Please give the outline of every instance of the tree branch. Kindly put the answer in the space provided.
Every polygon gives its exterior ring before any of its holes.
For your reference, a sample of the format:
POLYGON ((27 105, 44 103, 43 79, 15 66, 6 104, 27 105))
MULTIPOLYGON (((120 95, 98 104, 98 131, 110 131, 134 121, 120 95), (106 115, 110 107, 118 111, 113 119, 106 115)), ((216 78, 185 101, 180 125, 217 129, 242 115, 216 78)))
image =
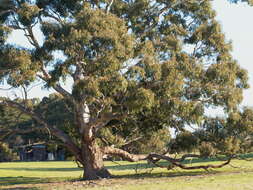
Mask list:
POLYGON ((132 162, 136 162, 141 160, 145 160, 147 159, 147 155, 137 155, 128 153, 128 152, 121 149, 116 148, 112 147, 104 147, 102 150, 103 153, 108 155, 117 156, 123 158, 125 160, 132 162))
MULTIPOLYGON (((63 96, 63 97, 68 98, 72 100, 71 94, 67 91, 60 85, 58 84, 54 84, 56 85, 52 86, 52 88, 63 96)), ((46 69, 42 68, 41 69, 43 73, 43 76, 39 75, 37 75, 40 79, 47 83, 50 79, 52 77, 44 70, 46 69)))
POLYGON ((220 168, 225 166, 228 165, 233 157, 232 156, 227 159, 224 163, 217 165, 208 164, 208 165, 187 166, 185 164, 181 163, 188 158, 193 158, 191 157, 200 158, 200 155, 192 154, 187 154, 178 159, 172 158, 168 156, 165 155, 155 154, 152 153, 148 155, 139 155, 131 154, 126 151, 117 148, 111 147, 104 147, 103 149, 103 153, 106 154, 114 156, 118 156, 124 159, 125 160, 132 162, 138 162, 136 161, 146 160, 152 163, 158 167, 163 168, 171 169, 172 168, 171 165, 175 167, 175 166, 180 168, 189 170, 192 169, 203 169, 207 170, 210 168, 220 168), (167 166, 161 165, 156 162, 160 161, 161 160, 165 160, 169 162, 170 164, 167 166))
POLYGON ((60 24, 63 24, 63 21, 61 20, 60 16, 57 15, 55 12, 50 14, 48 13, 43 14, 47 17, 54 19, 55 21, 59 22, 60 24), (54 16, 53 14, 56 14, 57 16, 54 16), (57 17, 58 16, 58 17, 57 17))
POLYGON ((114 1, 115 0, 111 0, 111 2, 106 6, 106 10, 107 14, 109 13, 112 5, 114 1))
MULTIPOLYGON (((224 167, 224 166, 229 164, 232 158, 232 156, 228 158, 229 159, 225 162, 219 165, 214 165, 210 164, 206 165, 188 166, 184 165, 186 164, 181 163, 188 158, 200 158, 200 155, 192 154, 186 154, 181 157, 182 158, 176 159, 175 159, 165 155, 153 154, 151 154, 147 156, 147 160, 149 161, 158 167, 165 168, 164 166, 158 164, 157 162, 161 160, 165 160, 171 163, 173 167, 174 166, 179 167, 182 169, 188 169, 186 170, 195 169, 203 169, 207 170, 210 168, 219 168, 224 167)), ((168 168, 168 170, 172 168, 171 167, 170 165, 165 167, 168 168)))

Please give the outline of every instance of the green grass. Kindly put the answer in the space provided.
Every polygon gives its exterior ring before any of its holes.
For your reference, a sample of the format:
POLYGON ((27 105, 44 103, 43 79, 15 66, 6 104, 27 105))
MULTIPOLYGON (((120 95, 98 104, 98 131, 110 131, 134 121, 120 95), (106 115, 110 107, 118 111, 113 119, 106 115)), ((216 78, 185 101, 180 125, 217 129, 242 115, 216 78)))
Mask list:
MULTIPOLYGON (((22 162, 0 163, 0 189, 9 189, 13 190, 24 189, 31 189, 35 190, 40 189, 47 190, 56 189, 60 190, 71 189, 111 190, 149 190, 153 189, 158 190, 164 190, 168 189, 173 190, 188 190, 203 189, 207 190, 211 189, 220 190, 234 190, 238 189, 247 190, 253 190, 253 166, 252 162, 240 160, 233 160, 232 163, 233 167, 229 166, 219 169, 209 171, 197 170, 184 170, 176 169, 168 171, 167 169, 156 168, 143 162, 135 163, 124 162, 122 161, 117 164, 112 162, 106 162, 106 166, 115 177, 113 179, 93 181, 78 181, 82 175, 82 170, 76 167, 75 163, 70 161, 58 162, 22 162)), ((218 161, 206 160, 194 160, 189 164, 193 165, 200 164, 218 164, 218 161)))

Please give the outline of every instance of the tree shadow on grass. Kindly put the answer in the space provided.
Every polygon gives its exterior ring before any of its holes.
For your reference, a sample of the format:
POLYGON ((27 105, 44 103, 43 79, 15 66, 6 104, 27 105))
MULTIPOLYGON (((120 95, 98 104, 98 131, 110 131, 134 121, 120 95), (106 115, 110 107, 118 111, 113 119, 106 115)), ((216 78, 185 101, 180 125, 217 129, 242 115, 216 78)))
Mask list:
MULTIPOLYGON (((78 171, 82 171, 82 169, 77 167, 75 168, 40 168, 42 167, 32 168, 23 167, 21 168, 0 168, 0 169, 5 170, 24 171, 31 171, 50 172, 69 172, 78 171)), ((106 168, 113 170, 128 170, 143 169, 147 169, 154 168, 154 165, 145 163, 130 163, 128 164, 123 164, 125 165, 117 164, 113 165, 115 166, 106 166, 106 168)), ((217 161, 217 159, 215 159, 211 160, 211 159, 206 160, 192 159, 194 160, 183 162, 184 163, 200 163, 213 161, 217 161)), ((161 164, 165 166, 168 165, 168 162, 164 161, 158 163, 161 164)))
MULTIPOLYGON (((164 171, 158 172, 153 172, 153 169, 159 168, 151 163, 150 164, 146 163, 128 164, 121 165, 109 166, 106 168, 113 170, 120 171, 129 170, 133 170, 137 173, 126 174, 113 176, 115 178, 136 178, 136 179, 145 177, 146 178, 151 178, 170 177, 168 178, 175 177, 180 177, 203 176, 213 174, 217 174, 223 172, 216 169, 209 169, 208 171, 200 169, 198 170, 182 170, 172 169, 168 171, 166 168, 170 163, 166 161, 160 161, 159 164, 165 166, 165 168, 161 169, 164 171)), ((205 165, 204 163, 208 162, 217 161, 224 162, 222 161, 214 158, 212 159, 197 159, 187 160, 182 163, 187 164, 192 164, 197 163, 200 165, 205 165)))
POLYGON ((33 187, 17 187, 9 188, 11 187, 7 187, 5 188, 0 188, 3 190, 39 190, 39 188, 33 187))
POLYGON ((77 167, 78 168, 40 168, 42 167, 34 168, 27 168, 23 167, 25 168, 0 168, 1 171, 1 169, 3 170, 7 170, 22 171, 40 171, 44 172, 42 171, 51 172, 49 171, 56 172, 54 171, 59 172, 69 172, 78 171, 82 171, 82 169, 77 167))
MULTIPOLYGON (((129 163, 131 164, 126 164, 122 165, 120 164, 112 166, 107 166, 108 169, 117 170, 127 170, 144 169, 149 169, 154 168, 156 167, 152 164, 142 163, 129 163)), ((181 163, 186 164, 203 163, 215 161, 222 161, 215 158, 207 159, 197 159, 187 160, 181 163)), ((165 161, 160 161, 159 164, 164 166, 168 166, 169 164, 169 162, 165 161)))
MULTIPOLYGON (((112 176, 115 179, 121 179, 125 181, 125 179, 136 180, 150 179, 159 178, 165 178, 184 177, 188 178, 189 177, 198 177, 212 174, 216 174, 220 172, 216 171, 212 171, 208 172, 204 171, 175 171, 169 172, 165 169, 164 168, 164 172, 146 172, 140 171, 140 173, 131 174, 127 174, 112 176)), ((34 187, 31 185, 36 184, 38 184, 36 186, 40 184, 48 183, 59 182, 59 178, 46 178, 28 177, 24 177, 21 176, 17 177, 0 177, 0 186, 2 186, 0 189, 9 190, 26 190, 24 189, 32 190, 36 190, 40 189, 38 187, 34 187)), ((74 179, 67 179, 63 181, 65 182, 75 182, 82 181, 82 179, 78 178, 74 179)), ((63 182, 61 177, 61 182, 63 182)))
POLYGON ((113 176, 113 178, 123 178, 134 179, 151 178, 157 178, 166 177, 170 178, 179 177, 192 177, 203 176, 208 175, 221 173, 221 172, 216 170, 208 171, 177 171, 169 172, 165 170, 164 172, 158 172, 154 173, 150 172, 145 172, 133 174, 126 174, 113 176))
POLYGON ((43 178, 42 180, 42 178, 34 177, 25 177, 19 176, 17 177, 0 177, 0 186, 4 186, 24 184, 32 184, 43 183, 47 183, 51 181, 51 180, 43 178))
MULTIPOLYGON (((30 171, 48 172, 69 172, 78 171, 82 171, 82 169, 77 167, 75 168, 43 168, 39 167, 35 168, 29 168, 25 167, 15 168, 11 167, 9 168, 0 168, 0 170, 5 170, 22 171, 30 171)), ((132 170, 149 169, 154 168, 156 167, 152 164, 144 163, 131 163, 127 164, 123 163, 125 164, 116 164, 113 166, 107 166, 105 167, 111 170, 132 170)), ((159 164, 166 166, 168 165, 168 162, 164 161, 165 162, 159 162, 159 164)), ((192 161, 191 163, 197 163, 196 161, 192 161)), ((207 161, 210 162, 210 161, 211 160, 207 161)))

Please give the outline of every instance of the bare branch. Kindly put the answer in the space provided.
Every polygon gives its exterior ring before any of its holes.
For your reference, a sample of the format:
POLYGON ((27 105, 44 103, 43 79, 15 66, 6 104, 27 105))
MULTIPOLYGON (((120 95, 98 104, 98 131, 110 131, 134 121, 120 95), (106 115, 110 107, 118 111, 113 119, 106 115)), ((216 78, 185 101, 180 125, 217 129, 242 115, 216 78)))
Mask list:
MULTIPOLYGON (((60 85, 58 84, 54 84, 56 85, 52 86, 52 88, 62 95, 64 97, 68 98, 72 100, 71 94, 67 91, 60 85)), ((43 76, 38 74, 37 76, 45 82, 48 82, 49 81, 51 77, 46 71, 44 68, 41 68, 41 69, 43 72, 43 76)))
POLYGON ((111 0, 110 4, 107 5, 106 9, 107 15, 109 13, 112 5, 114 1, 115 0, 111 0))
POLYGON ((13 11, 14 10, 8 9, 10 10, 5 10, 0 12, 0 16, 1 16, 5 14, 13 11))
MULTIPOLYGON (((63 22, 60 17, 61 16, 56 15, 58 16, 54 16, 53 14, 46 13, 48 14, 45 14, 45 16, 51 18, 60 23, 63 24, 63 22)), ((54 14, 56 14, 55 12, 54 14)))
POLYGON ((26 35, 25 35, 29 41, 35 48, 39 49, 40 47, 40 46, 37 40, 34 35, 32 28, 32 26, 28 26, 30 27, 24 29, 23 31, 24 31, 26 35))

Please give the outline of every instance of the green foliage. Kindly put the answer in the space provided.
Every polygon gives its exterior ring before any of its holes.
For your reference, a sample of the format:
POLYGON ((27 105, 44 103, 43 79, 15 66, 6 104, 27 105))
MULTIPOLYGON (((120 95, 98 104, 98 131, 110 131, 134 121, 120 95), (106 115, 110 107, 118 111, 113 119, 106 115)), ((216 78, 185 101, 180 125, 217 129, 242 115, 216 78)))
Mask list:
POLYGON ((16 159, 17 159, 17 155, 14 153, 12 151, 6 143, 4 143, 0 142, 0 162, 7 162, 12 161, 16 159))
POLYGON ((233 132, 237 131, 239 133, 245 133, 245 132, 249 134, 253 132, 253 109, 251 108, 244 108, 244 110, 240 112, 231 113, 228 118, 227 121, 228 122, 227 124, 229 128, 229 130, 233 131, 233 132))
POLYGON ((143 88, 139 88, 134 91, 134 90, 130 92, 128 103, 127 101, 127 106, 128 106, 130 111, 134 111, 138 112, 145 108, 148 109, 152 108, 153 104, 155 103, 154 100, 154 95, 152 91, 143 88))
POLYGON ((233 155, 239 153, 240 149, 240 140, 238 138, 234 137, 228 137, 221 141, 219 141, 217 146, 220 151, 225 154, 229 155, 233 155))
POLYGON ((79 0, 57 0, 53 1, 47 0, 37 0, 36 3, 39 8, 45 10, 41 13, 45 16, 47 16, 51 14, 51 11, 54 11, 60 15, 60 16, 65 17, 66 17, 72 14, 81 8, 81 1, 79 0))
MULTIPOLYGON (((97 1, 84 2, 75 0, 71 1, 60 0, 56 1, 39 0, 37 1, 23 1, 19 3, 14 3, 17 9, 13 13, 17 20, 17 27, 24 26, 28 33, 33 25, 39 22, 44 36, 44 40, 41 47, 35 46, 33 51, 5 46, 1 52, 1 68, 6 71, 1 75, 13 86, 33 82, 36 74, 41 70, 41 64, 49 68, 51 77, 46 82, 47 87, 53 87, 62 79, 74 77, 76 69, 81 69, 83 79, 75 79, 72 94, 78 101, 85 101, 97 110, 101 109, 99 105, 106 104, 105 108, 113 111, 124 110, 133 114, 139 113, 146 109, 162 110, 156 116, 160 116, 159 120, 168 125, 173 115, 179 118, 183 123, 199 123, 203 120, 204 110, 206 106, 223 106, 228 112, 235 108, 242 100, 242 89, 247 88, 247 74, 230 56, 231 44, 226 41, 219 24, 215 19, 215 14, 209 1, 188 1, 184 3, 176 2, 156 1, 152 3, 148 1, 138 1, 130 2, 120 1, 114 2, 110 6, 108 1, 97 1), (53 55, 56 51, 61 52, 65 57, 61 60, 56 60, 53 55), (201 99, 207 99, 206 104, 198 103, 201 99), (189 52, 184 49, 188 46, 193 48, 189 52), (208 68, 202 67, 208 63, 208 68)), ((30 33, 30 42, 37 36, 30 33)), ((7 23, 0 26, 7 28, 7 23)), ((10 22, 12 17, 8 17, 10 22)))
POLYGON ((157 153, 162 153, 166 152, 168 141, 169 143, 170 138, 170 134, 168 133, 168 129, 159 129, 158 131, 151 133, 153 134, 148 134, 148 135, 144 137, 140 140, 134 143, 132 143, 132 145, 126 148, 132 152, 136 153, 141 154, 139 153, 144 154, 142 153, 149 154, 150 152, 157 153))
POLYGON ((234 154, 252 152, 252 147, 253 137, 252 128, 253 124, 252 123, 253 119, 252 118, 252 109, 246 108, 239 112, 234 112, 229 115, 228 118, 210 118, 202 125, 202 129, 198 130, 199 131, 194 132, 194 136, 199 139, 198 147, 200 152, 206 155, 210 152, 212 154, 217 154, 215 153, 222 154, 232 155, 234 154))
POLYGON ((11 31, 11 28, 4 26, 0 26, 0 45, 4 44, 4 43, 7 39, 8 35, 11 31))
POLYGON ((188 131, 185 131, 178 134, 177 135, 175 139, 171 140, 171 141, 168 146, 169 146, 170 153, 171 152, 173 153, 178 152, 191 152, 197 147, 198 143, 198 138, 192 134, 192 133, 188 131))
POLYGON ((11 46, 6 45, 5 47, 0 50, 0 65, 1 69, 0 78, 2 80, 6 79, 7 83, 13 87, 17 87, 21 85, 28 85, 35 80, 35 76, 38 68, 37 64, 32 62, 30 52, 25 49, 21 49, 11 46))
MULTIPOLYGON (((64 100, 59 94, 52 94, 48 97, 44 97, 42 100, 35 108, 36 113, 40 115, 46 120, 48 124, 55 126, 59 128, 71 136, 75 142, 79 143, 77 128, 74 121, 73 105, 69 102, 64 100)), ((50 131, 44 131, 47 135, 41 138, 43 140, 49 143, 53 143, 53 144, 49 146, 53 146, 54 142, 58 142, 59 144, 59 141, 51 135, 50 131)))
POLYGON ((140 154, 146 154, 151 152, 162 153, 166 151, 167 147, 167 145, 170 139, 170 135, 168 129, 166 128, 160 129, 156 131, 148 132, 144 130, 142 131, 137 131, 137 128, 134 132, 130 132, 133 130, 129 128, 129 131, 122 129, 116 130, 115 128, 109 129, 111 128, 106 128, 102 130, 101 131, 99 135, 99 142, 101 146, 105 146, 108 145, 123 149, 131 153, 140 154))
POLYGON ((201 156, 202 157, 206 158, 214 156, 216 153, 216 151, 212 144, 209 142, 202 142, 198 148, 201 156))
MULTIPOLYGON (((61 129, 71 137, 79 147, 84 138, 83 129, 87 124, 92 130, 94 140, 100 132, 100 127, 94 126, 97 122, 103 126, 112 128, 101 132, 101 136, 108 136, 112 143, 120 145, 132 139, 145 136, 143 143, 152 142, 148 148, 157 150, 165 145, 159 140, 168 141, 163 129, 174 128, 179 132, 176 138, 172 143, 176 151, 191 151, 200 144, 203 155, 212 155, 211 146, 227 154, 238 152, 239 148, 231 149, 233 143, 246 149, 250 143, 244 143, 242 139, 252 133, 252 111, 238 112, 238 105, 242 102, 242 91, 249 87, 247 82, 248 78, 247 71, 240 67, 231 54, 231 43, 227 41, 219 23, 215 19, 216 14, 212 7, 211 0, 200 1, 196 0, 185 1, 175 0, 171 1, 159 0, 151 1, 147 0, 129 1, 119 0, 115 1, 101 0, 103 1, 60 0, 12 1, 2 0, 5 4, 0 3, 0 80, 14 87, 24 86, 29 87, 39 80, 43 80, 46 87, 55 89, 60 95, 53 95, 42 100, 38 106, 28 105, 26 101, 21 101, 22 105, 38 114, 49 124, 61 129), (17 47, 9 44, 5 41, 12 30, 23 30, 32 47, 17 47), (208 107, 217 108, 223 108, 224 113, 229 120, 205 117, 205 112, 208 107), (61 88, 61 81, 73 81, 72 89, 68 93, 61 88), (203 127, 194 134, 184 129, 191 125, 203 127), (35 33, 35 26, 41 29, 42 34, 35 33), (42 35, 43 40, 38 43, 38 35, 42 35), (108 115, 119 116, 110 120, 108 115), (84 121, 84 114, 88 115, 88 121, 84 121), (84 113, 83 107, 89 109, 88 113, 84 113), (203 147, 207 147, 210 151, 204 152, 203 147), (239 138, 234 137, 238 131, 239 138), (58 59, 56 55, 62 55, 58 59)), ((143 145, 137 145, 145 152, 143 145)), ((245 0, 230 2, 247 2, 245 0)))
POLYGON ((25 2, 21 4, 20 3, 20 7, 17 12, 18 18, 21 24, 25 26, 29 26, 35 23, 37 18, 39 15, 40 9, 35 5, 31 5, 25 2))

